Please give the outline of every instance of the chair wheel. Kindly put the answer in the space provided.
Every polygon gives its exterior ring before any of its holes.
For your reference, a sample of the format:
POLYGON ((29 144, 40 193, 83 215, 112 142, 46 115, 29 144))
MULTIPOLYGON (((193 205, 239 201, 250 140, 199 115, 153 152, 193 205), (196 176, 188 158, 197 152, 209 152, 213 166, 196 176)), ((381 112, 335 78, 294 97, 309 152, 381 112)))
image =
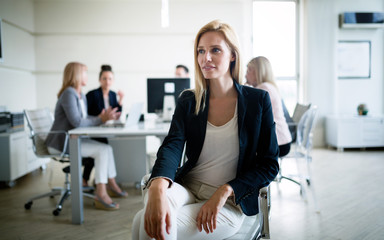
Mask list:
POLYGON ((61 210, 59 209, 55 209, 52 213, 54 216, 58 216, 59 215, 61 210))
POLYGON ((309 179, 306 179, 307 185, 310 186, 310 184, 311 184, 309 179))
POLYGON ((33 203, 32 201, 28 202, 24 205, 25 210, 26 208, 28 211, 31 207, 33 203))

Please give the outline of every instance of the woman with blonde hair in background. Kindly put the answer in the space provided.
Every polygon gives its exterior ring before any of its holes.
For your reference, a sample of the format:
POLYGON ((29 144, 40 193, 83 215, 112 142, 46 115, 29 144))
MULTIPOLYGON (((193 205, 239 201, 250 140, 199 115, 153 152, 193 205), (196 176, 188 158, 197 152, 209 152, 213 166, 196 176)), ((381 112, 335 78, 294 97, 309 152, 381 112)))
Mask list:
POLYGON ((185 240, 196 239, 225 239, 235 234, 240 228, 246 215, 255 215, 259 212, 258 201, 259 190, 272 182, 278 172, 278 149, 270 99, 267 92, 241 85, 241 59, 238 40, 233 28, 225 23, 215 20, 202 27, 196 36, 194 49, 195 63, 195 89, 184 91, 178 99, 170 129, 157 154, 157 158, 150 178, 145 187, 148 191, 145 195, 145 208, 137 213, 133 221, 132 232, 132 239, 181 239, 185 240), (179 168, 183 152, 184 144, 186 144, 186 155, 188 160, 179 168))
POLYGON ((282 157, 289 153, 291 144, 292 138, 288 125, 284 116, 283 106, 282 99, 278 90, 274 77, 271 64, 269 60, 266 57, 260 56, 255 58, 254 58, 248 63, 246 76, 247 84, 259 89, 266 90, 269 94, 271 99, 272 107, 273 114, 276 125, 276 131, 277 139, 279 146, 279 156, 282 157))
MULTIPOLYGON (((80 127, 97 126, 111 119, 115 119, 119 117, 119 113, 116 113, 117 109, 110 109, 104 110, 97 116, 89 116, 87 113, 87 102, 85 96, 82 92, 82 87, 86 85, 88 80, 87 73, 87 68, 84 64, 76 62, 70 62, 65 66, 62 86, 59 92, 54 114, 55 118, 51 131, 61 130, 68 131, 75 128, 80 127)), ((89 139, 83 139, 81 146, 81 157, 92 157, 95 161, 95 174, 96 190, 95 207, 99 209, 108 210, 115 210, 119 208, 119 204, 113 202, 107 192, 107 186, 113 189, 117 192, 122 192, 115 180, 116 172, 113 151, 110 145, 102 143, 89 139)), ((51 134, 47 136, 46 142, 48 149, 51 153, 60 151, 64 148, 65 138, 65 134, 51 134)), ((64 149, 68 153, 70 149, 64 149)))

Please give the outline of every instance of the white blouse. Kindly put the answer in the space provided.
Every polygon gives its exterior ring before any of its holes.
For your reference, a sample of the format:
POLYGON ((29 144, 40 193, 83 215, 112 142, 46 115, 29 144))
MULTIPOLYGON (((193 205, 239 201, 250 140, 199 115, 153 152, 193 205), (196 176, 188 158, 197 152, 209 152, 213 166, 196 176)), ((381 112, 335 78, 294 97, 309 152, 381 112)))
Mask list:
POLYGON ((232 180, 236 177, 236 172, 238 163, 239 151, 238 123, 237 110, 237 104, 235 113, 232 119, 222 126, 215 126, 207 121, 207 127, 205 139, 201 153, 195 167, 188 173, 187 178, 194 180, 216 187, 218 187, 232 180))

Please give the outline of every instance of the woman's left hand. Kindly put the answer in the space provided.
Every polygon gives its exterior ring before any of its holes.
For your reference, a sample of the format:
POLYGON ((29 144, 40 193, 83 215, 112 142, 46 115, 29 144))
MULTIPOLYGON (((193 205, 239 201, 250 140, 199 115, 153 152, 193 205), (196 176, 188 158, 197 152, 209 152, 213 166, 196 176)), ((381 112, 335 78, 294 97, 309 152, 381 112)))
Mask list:
POLYGON ((212 233, 216 228, 216 224, 217 216, 219 212, 226 202, 229 196, 233 195, 233 190, 231 186, 227 184, 225 184, 216 190, 216 191, 211 197, 201 208, 196 218, 198 230, 201 232, 203 228, 207 234, 211 232, 212 233))

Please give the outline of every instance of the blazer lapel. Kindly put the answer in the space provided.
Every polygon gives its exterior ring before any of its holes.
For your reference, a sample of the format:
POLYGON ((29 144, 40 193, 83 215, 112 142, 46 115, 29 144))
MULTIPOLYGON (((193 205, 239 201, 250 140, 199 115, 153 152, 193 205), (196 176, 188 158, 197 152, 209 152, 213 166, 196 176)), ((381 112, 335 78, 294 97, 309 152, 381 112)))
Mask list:
POLYGON ((99 99, 99 103, 97 104, 100 104, 101 110, 101 111, 105 108, 104 101, 103 93, 101 87, 99 87, 98 90, 98 95, 100 96, 97 96, 97 99, 99 99))
POLYGON ((113 91, 109 91, 109 95, 108 93, 109 97, 109 102, 110 106, 114 106, 117 105, 115 101, 116 100, 116 96, 115 98, 112 92, 113 91))
POLYGON ((197 155, 196 155, 195 159, 196 163, 198 159, 202 149, 204 143, 206 132, 208 118, 209 100, 209 92, 208 90, 206 95, 205 102, 205 106, 204 110, 197 115, 194 120, 196 128, 192 129, 194 131, 196 138, 194 139, 199 141, 196 143, 196 150, 198 151, 194 152, 199 154, 197 155))
POLYGON ((234 81, 236 89, 237 89, 238 93, 238 124, 239 144, 239 156, 237 170, 238 171, 240 170, 244 159, 244 155, 246 142, 246 135, 244 126, 244 122, 246 113, 247 106, 247 102, 245 97, 247 94, 246 90, 240 85, 236 82, 234 81))

